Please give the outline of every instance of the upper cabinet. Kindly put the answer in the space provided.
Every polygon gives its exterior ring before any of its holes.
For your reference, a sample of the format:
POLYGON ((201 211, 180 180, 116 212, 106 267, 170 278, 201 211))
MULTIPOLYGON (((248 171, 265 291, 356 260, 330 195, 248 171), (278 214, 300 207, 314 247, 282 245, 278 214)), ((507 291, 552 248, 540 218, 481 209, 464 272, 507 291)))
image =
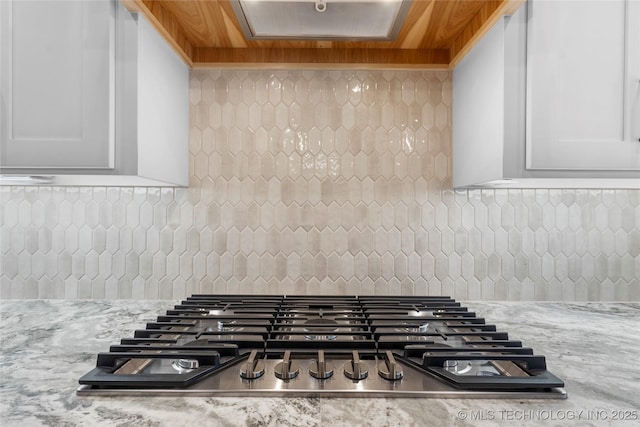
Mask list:
POLYGON ((529 5, 527 80, 527 136, 526 165, 528 169, 640 170, 640 1, 531 1, 529 5))
POLYGON ((640 2, 619 0, 597 1, 546 1, 532 0, 514 14, 497 23, 453 71, 453 187, 593 187, 640 188, 640 2))
POLYGON ((2 167, 48 168, 65 168, 91 167, 96 168, 114 168, 114 100, 115 74, 113 65, 115 58, 114 4, 109 2, 52 1, 48 2, 17 1, 13 2, 2 2, 2 79, 3 99, 2 130, 2 167))
POLYGON ((151 185, 186 186, 188 182, 188 67, 143 16, 132 14, 116 0, 80 1, 48 1, 5 1, 0 4, 0 28, 2 40, 0 87, 1 105, 0 164, 3 184, 112 185, 151 185))

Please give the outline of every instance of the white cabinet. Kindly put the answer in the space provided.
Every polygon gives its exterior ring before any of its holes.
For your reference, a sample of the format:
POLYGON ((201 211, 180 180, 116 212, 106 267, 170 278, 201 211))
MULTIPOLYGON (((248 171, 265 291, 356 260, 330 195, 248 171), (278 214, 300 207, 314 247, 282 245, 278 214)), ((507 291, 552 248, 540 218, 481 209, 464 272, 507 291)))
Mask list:
POLYGON ((184 186, 188 185, 188 167, 189 101, 188 97, 189 69, 172 49, 141 14, 138 18, 138 53, 137 110, 138 175, 144 177, 184 186))
POLYGON ((111 65, 114 61, 114 4, 108 1, 4 1, 0 6, 2 10, 2 78, 3 100, 2 129, 2 167, 24 167, 75 168, 79 167, 112 168, 114 147, 114 69, 111 65))
POLYGON ((640 170, 640 2, 634 0, 578 1, 534 1, 528 4, 527 75, 527 133, 526 150, 527 168, 533 169, 640 170))
MULTIPOLYGON (((583 16, 557 18, 547 9, 566 2, 533 1, 497 24, 460 63, 453 72, 453 187, 505 187, 640 188, 640 144, 638 132, 640 124, 640 95, 637 54, 631 46, 640 46, 637 11, 638 1, 624 2, 624 23, 603 19, 598 25, 581 23, 583 16), (622 47, 609 47, 609 62, 616 60, 621 64, 601 63, 603 56, 589 55, 591 49, 584 46, 577 35, 585 24, 598 34, 611 30, 621 37, 619 27, 623 27, 622 47), (544 4, 546 18, 560 19, 556 23, 536 22, 538 4, 544 4), (554 32, 553 27, 561 24, 563 28, 554 32)), ((612 16, 620 19, 620 10, 612 16)), ((567 2, 580 4, 593 2, 567 2)))
POLYGON ((2 36, 1 112, 2 126, 0 145, 1 184, 109 185, 188 186, 188 68, 143 16, 132 15, 117 1, 54 1, 43 2, 2 2, 0 19, 2 36), (45 175, 47 179, 31 179, 45 175))
POLYGON ((452 119, 453 125, 453 187, 461 187, 488 182, 503 178, 503 148, 505 144, 504 130, 505 112, 504 86, 505 74, 504 42, 505 38, 504 23, 501 19, 465 57, 454 70, 453 77, 452 119))

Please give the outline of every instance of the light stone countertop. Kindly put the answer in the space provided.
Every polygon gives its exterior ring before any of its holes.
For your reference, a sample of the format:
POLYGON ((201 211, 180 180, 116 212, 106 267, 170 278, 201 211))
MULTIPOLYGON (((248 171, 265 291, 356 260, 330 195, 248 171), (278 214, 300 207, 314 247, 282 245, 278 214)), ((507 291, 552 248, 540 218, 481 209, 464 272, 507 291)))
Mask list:
POLYGON ((322 398, 81 397, 75 395, 78 378, 94 367, 97 353, 126 338, 178 302, 176 301, 14 300, 1 300, 0 305, 1 360, 0 365, 0 424, 8 426, 255 426, 339 426, 508 425, 583 426, 622 425, 631 427, 640 424, 640 303, 462 303, 510 336, 546 356, 548 369, 564 380, 569 397, 565 400, 490 400, 399 398, 360 398, 344 399, 322 398), (622 416, 636 420, 618 421, 622 416))

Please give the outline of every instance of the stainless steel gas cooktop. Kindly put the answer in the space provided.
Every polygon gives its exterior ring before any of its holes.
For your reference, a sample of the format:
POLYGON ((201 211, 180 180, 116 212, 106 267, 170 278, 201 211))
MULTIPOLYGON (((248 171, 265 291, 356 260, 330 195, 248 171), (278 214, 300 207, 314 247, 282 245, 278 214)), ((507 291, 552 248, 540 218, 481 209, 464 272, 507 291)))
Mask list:
POLYGON ((360 397, 365 396, 491 398, 566 398, 563 381, 547 371, 545 358, 527 348, 448 297, 194 295, 134 333, 134 337, 111 347, 109 352, 98 354, 96 367, 79 380, 78 395, 185 395, 208 396, 319 396, 360 397))

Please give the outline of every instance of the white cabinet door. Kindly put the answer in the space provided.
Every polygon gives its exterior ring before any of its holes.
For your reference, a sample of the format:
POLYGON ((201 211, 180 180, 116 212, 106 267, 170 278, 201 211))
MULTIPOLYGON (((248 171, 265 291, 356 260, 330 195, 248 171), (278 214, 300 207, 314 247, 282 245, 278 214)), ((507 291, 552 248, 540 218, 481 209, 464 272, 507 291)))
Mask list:
POLYGON ((114 161, 114 3, 108 0, 80 1, 51 0, 47 1, 0 1, 1 59, 1 114, 2 122, 0 163, 1 167, 44 168, 112 168, 114 161))
POLYGON ((189 173, 188 167, 189 159, 188 139, 189 131, 189 68, 144 17, 138 15, 138 95, 137 100, 138 106, 137 117, 138 175, 164 182, 187 186, 189 173))
POLYGON ((505 106, 504 86, 505 76, 505 58, 504 51, 506 20, 501 19, 494 26, 457 65, 453 72, 452 132, 453 146, 453 186, 457 188, 498 180, 504 177, 503 165, 505 106))
POLYGON ((640 170, 640 0, 611 0, 567 1, 529 0, 527 65, 526 169, 579 170, 640 170))

